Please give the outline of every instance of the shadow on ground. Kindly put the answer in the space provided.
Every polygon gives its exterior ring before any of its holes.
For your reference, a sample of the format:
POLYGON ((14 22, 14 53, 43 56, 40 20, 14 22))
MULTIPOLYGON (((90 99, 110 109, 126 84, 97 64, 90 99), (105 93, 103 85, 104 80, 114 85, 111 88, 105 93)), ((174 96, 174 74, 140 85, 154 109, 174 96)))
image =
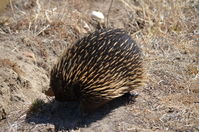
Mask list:
POLYGON ((48 103, 45 103, 42 107, 40 112, 36 113, 31 113, 30 115, 29 111, 26 118, 26 123, 43 124, 48 124, 46 123, 53 124, 55 127, 55 131, 62 130, 66 130, 77 129, 81 127, 88 127, 91 123, 101 119, 104 117, 113 110, 123 105, 126 105, 130 103, 134 103, 137 96, 138 95, 134 95, 126 94, 125 95, 116 99, 115 99, 99 109, 96 112, 84 115, 79 111, 79 104, 76 102, 74 102, 60 103, 54 100, 48 103))

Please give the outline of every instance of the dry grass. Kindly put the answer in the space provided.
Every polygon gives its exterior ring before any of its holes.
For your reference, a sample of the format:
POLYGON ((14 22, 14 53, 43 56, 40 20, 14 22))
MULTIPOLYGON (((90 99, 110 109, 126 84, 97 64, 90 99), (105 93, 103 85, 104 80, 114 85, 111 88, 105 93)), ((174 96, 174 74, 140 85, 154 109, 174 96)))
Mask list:
POLYGON ((17 63, 14 62, 8 59, 0 59, 0 69, 2 67, 6 67, 10 68, 14 71, 20 76, 25 74, 20 68, 17 64, 17 63))
MULTIPOLYGON (((193 131, 198 125, 198 119, 199 115, 198 111, 199 77, 199 24, 199 0, 114 0, 109 15, 109 26, 115 28, 123 28, 130 33, 133 38, 138 42, 143 51, 145 66, 149 74, 149 81, 147 85, 138 91, 140 95, 136 105, 130 106, 133 108, 125 107, 132 110, 128 114, 134 118, 131 123, 132 130, 149 130, 193 131)), ((102 12, 106 18, 109 8, 110 1, 106 0, 101 1, 85 0, 77 1, 79 0, 58 0, 18 0, 12 2, 12 6, 8 7, 7 11, 0 18, 0 39, 5 42, 10 41, 18 44, 19 48, 11 52, 16 54, 16 56, 20 54, 21 61, 23 61, 23 56, 33 60, 24 59, 29 63, 35 66, 39 69, 44 69, 48 74, 50 68, 57 56, 59 56, 65 47, 74 42, 84 35, 92 31, 96 30, 96 22, 90 17, 90 12, 94 10, 98 10, 102 12)), ((30 111, 38 111, 43 103, 40 99, 30 106, 30 111)), ((4 59, 0 59, 0 64, 9 65, 10 67, 15 68, 15 63, 7 62, 4 64, 4 59)), ((30 129, 28 128, 25 130, 37 130, 37 124, 30 129)), ((36 90, 40 89, 40 92, 43 87, 41 86, 36 90)), ((111 121, 116 119, 111 117, 111 121)), ((32 75, 28 72, 27 76, 32 75)), ((108 122, 99 122, 105 124, 108 122)), ((9 47, 5 43, 5 47, 9 47)), ((34 81, 34 79, 29 81, 34 81)), ((109 117, 104 119, 109 119, 109 117)), ((40 127, 45 128, 45 126, 40 127)))
MULTIPOLYGON (((199 19, 198 15, 199 11, 199 6, 198 1, 186 0, 176 1, 168 0, 147 0, 137 1, 119 0, 124 4, 129 11, 131 11, 134 16, 133 20, 130 22, 130 26, 134 25, 134 28, 130 27, 130 31, 136 28, 136 31, 133 31, 132 35, 138 42, 142 43, 142 48, 144 52, 146 61, 146 66, 149 70, 152 75, 150 80, 154 82, 160 82, 164 81, 173 85, 173 88, 176 89, 180 88, 189 89, 191 82, 196 78, 198 78, 199 70, 198 72, 199 66, 199 48, 198 43, 199 39, 199 35, 198 33, 199 29, 198 22, 199 24, 199 19), (154 71, 159 72, 159 75, 154 76, 154 71), (165 78, 167 74, 168 78, 165 78)), ((188 94, 191 91, 187 90, 188 94)))
POLYGON ((9 2, 9 0, 1 0, 0 3, 0 13, 1 13, 9 2))
POLYGON ((27 115, 34 114, 41 112, 42 108, 42 106, 46 103, 44 101, 40 99, 36 99, 36 101, 35 99, 29 108, 28 113, 27 111, 27 115))

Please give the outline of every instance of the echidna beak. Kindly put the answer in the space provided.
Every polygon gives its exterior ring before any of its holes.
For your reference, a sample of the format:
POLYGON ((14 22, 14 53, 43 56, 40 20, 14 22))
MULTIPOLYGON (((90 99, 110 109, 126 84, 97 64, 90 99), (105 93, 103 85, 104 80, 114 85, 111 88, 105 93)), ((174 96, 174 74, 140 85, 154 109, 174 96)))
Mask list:
POLYGON ((44 94, 51 97, 54 96, 55 96, 53 91, 52 88, 47 89, 49 90, 44 91, 44 94))

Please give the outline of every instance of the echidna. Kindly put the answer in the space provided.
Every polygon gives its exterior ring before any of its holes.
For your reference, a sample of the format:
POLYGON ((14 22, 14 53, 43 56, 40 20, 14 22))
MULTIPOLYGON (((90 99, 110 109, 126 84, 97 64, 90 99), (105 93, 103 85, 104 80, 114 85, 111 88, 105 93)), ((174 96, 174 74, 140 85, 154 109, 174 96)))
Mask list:
POLYGON ((140 86, 141 86, 143 78, 143 72, 141 52, 139 48, 136 44, 134 40, 124 31, 120 29, 102 29, 93 33, 92 33, 78 41, 65 50, 63 54, 59 59, 56 65, 52 69, 50 77, 50 89, 46 93, 46 95, 50 95, 50 93, 55 96, 56 101, 80 101, 80 108, 84 111, 92 111, 96 109, 106 103, 114 99, 127 93, 140 86))

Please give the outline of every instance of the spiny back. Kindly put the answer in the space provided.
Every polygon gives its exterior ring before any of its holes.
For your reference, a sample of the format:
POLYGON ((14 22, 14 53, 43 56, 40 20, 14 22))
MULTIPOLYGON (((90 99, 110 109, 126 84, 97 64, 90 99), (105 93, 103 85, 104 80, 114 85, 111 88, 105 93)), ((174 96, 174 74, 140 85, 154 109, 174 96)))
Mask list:
POLYGON ((56 98, 61 101, 74 100, 80 100, 86 102, 92 102, 99 103, 103 100, 110 100, 114 98, 118 97, 128 92, 141 85, 142 81, 142 76, 143 72, 142 65, 141 52, 136 44, 127 33, 120 29, 104 29, 95 32, 81 39, 74 44, 67 48, 56 64, 53 68, 51 72, 51 88, 52 88, 56 98))

